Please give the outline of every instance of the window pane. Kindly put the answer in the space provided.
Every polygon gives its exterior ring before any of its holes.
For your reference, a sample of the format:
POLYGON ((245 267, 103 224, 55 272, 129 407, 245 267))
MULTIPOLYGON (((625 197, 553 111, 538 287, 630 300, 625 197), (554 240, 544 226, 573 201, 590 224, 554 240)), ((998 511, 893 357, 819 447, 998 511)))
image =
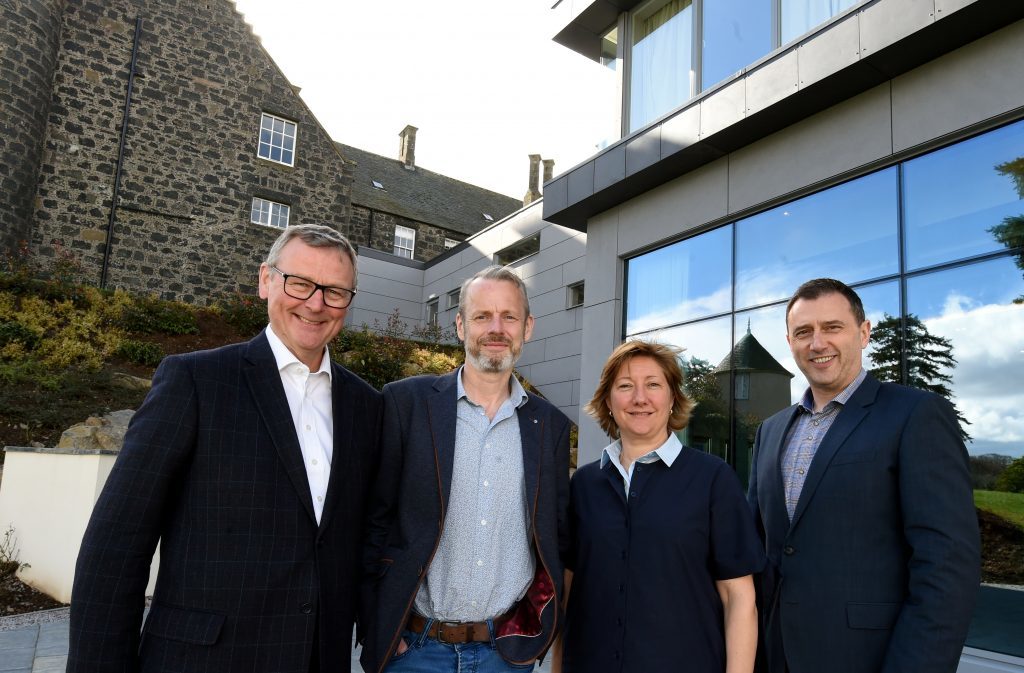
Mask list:
POLYGON ((781 43, 785 44, 796 38, 841 12, 857 3, 860 0, 781 0, 781 43))
POLYGON ((679 106, 693 95, 692 44, 692 7, 689 0, 671 0, 663 3, 652 2, 635 14, 633 26, 634 34, 631 53, 630 84, 630 131, 636 130, 656 118, 679 106))
POLYGON ((1024 121, 1008 126, 907 162, 904 169, 904 195, 906 207, 906 239, 907 269, 914 269, 1024 244, 1024 121))
POLYGON ((820 277, 833 277, 850 284, 896 273, 898 268, 897 207, 897 169, 890 168, 826 190, 740 221, 736 225, 736 307, 743 308, 787 298, 805 280, 820 277))
POLYGON ((629 260, 627 271, 626 330, 628 334, 664 327, 684 321, 730 311, 731 233, 733 227, 725 226, 629 260))
POLYGON ((944 351, 953 361, 929 358, 938 368, 937 374, 925 383, 948 386, 953 403, 969 425, 961 425, 970 436, 968 444, 982 535, 982 588, 966 645, 1021 657, 1024 653, 1024 577, 1024 516, 1024 494, 992 490, 1001 483, 996 480, 1008 462, 1024 456, 1024 386, 1024 303, 1014 303, 1024 297, 1024 282, 1013 258, 1004 258, 909 279, 907 285, 908 311, 919 323, 921 332, 941 341, 931 344, 931 352, 944 351))
POLYGON ((702 88, 705 89, 729 77, 771 51, 771 3, 764 0, 734 0, 727 2, 705 2, 703 6, 703 35, 702 88))

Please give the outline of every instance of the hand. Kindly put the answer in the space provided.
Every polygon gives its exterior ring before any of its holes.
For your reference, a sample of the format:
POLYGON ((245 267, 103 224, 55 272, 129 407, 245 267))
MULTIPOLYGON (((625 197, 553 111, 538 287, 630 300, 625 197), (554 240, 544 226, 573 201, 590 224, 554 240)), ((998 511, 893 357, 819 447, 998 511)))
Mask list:
POLYGON ((407 651, 409 647, 404 638, 400 640, 396 653, 396 655, 402 655, 407 651))

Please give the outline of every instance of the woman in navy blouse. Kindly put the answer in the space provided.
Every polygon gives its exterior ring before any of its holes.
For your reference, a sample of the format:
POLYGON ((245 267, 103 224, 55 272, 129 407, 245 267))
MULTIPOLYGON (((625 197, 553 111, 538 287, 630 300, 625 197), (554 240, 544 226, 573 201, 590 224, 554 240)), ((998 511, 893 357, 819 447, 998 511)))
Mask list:
POLYGON ((674 432, 686 427, 693 404, 683 392, 678 348, 646 341, 629 341, 616 348, 605 365, 597 390, 585 409, 615 441, 604 449, 601 459, 578 469, 571 484, 572 551, 566 565, 567 619, 562 642, 554 647, 553 673, 750 673, 753 669, 757 638, 757 617, 752 574, 761 571, 765 556, 739 482, 733 470, 719 458, 681 445, 674 432))

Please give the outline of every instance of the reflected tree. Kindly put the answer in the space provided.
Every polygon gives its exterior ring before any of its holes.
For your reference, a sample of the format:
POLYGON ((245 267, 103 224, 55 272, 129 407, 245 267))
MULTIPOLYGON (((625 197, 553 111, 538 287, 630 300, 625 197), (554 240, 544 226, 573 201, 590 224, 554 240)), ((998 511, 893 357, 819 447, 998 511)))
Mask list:
POLYGON ((724 448, 728 441, 729 433, 729 410, 727 401, 723 399, 717 380, 714 374, 715 368, 709 361, 695 357, 690 358, 680 358, 680 364, 683 368, 685 379, 684 387, 687 394, 695 403, 688 426, 693 443, 703 445, 706 450, 724 456, 724 448))
MULTIPOLYGON (((949 386, 953 378, 945 371, 954 369, 957 363, 953 355, 953 345, 949 339, 932 334, 916 315, 910 314, 906 317, 904 334, 906 359, 907 385, 933 392, 945 398, 953 405, 959 424, 961 438, 966 442, 972 439, 965 429, 970 423, 963 415, 953 400, 952 391, 949 386)), ((883 319, 872 329, 871 340, 875 347, 869 357, 873 366, 870 371, 878 380, 900 383, 902 379, 901 358, 903 354, 900 319, 885 313, 883 319)))
MULTIPOLYGON (((1001 223, 992 227, 988 230, 996 239, 1000 243, 1008 248, 1022 250, 1016 254, 1016 263, 1019 269, 1024 270, 1024 214, 1005 217, 1001 223)), ((1019 157, 1013 160, 999 164, 994 168, 999 174, 1009 177, 1014 183, 1015 188, 1020 198, 1024 200, 1024 157, 1019 157)), ((1013 300, 1017 304, 1024 304, 1024 294, 1013 300)))

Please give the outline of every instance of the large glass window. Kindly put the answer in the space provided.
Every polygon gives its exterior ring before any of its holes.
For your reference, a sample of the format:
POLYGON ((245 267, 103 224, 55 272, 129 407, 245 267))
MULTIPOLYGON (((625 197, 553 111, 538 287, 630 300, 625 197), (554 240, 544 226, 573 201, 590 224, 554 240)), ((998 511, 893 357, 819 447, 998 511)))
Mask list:
POLYGON ((918 387, 928 388, 952 400, 957 410, 969 449, 982 541, 982 588, 967 644, 972 647, 1024 657, 1024 559, 1024 386, 1024 302, 1024 279, 1014 257, 1003 258, 914 277, 907 280, 907 360, 918 387), (1021 476, 1015 481, 1010 478, 1016 469, 1021 476))
POLYGON ((860 1, 861 0, 781 0, 781 44, 785 44, 800 36, 860 1))
POLYGON ((832 276, 852 284, 893 274, 898 271, 898 225, 897 172, 895 166, 739 221, 736 226, 736 306, 743 308, 776 301, 789 296, 800 283, 810 278, 832 276))
POLYGON ((771 51, 771 3, 764 0, 730 0, 724 2, 707 1, 703 2, 703 17, 701 79, 701 88, 705 89, 733 75, 771 51))
POLYGON ((635 130, 674 108, 692 96, 694 92, 693 51, 693 14, 691 0, 656 0, 643 7, 634 16, 630 74, 630 131, 635 130))
POLYGON ((630 261, 627 270, 627 301, 626 332, 632 334, 689 320, 729 312, 731 305, 730 293, 731 277, 731 227, 722 227, 706 234, 682 241, 630 261))
POLYGON ((815 277, 834 276, 856 287, 873 330, 862 362, 877 378, 931 390, 956 406, 968 451, 982 536, 982 589, 967 645, 1024 658, 1024 474, 1024 314, 1024 125, 1022 121, 627 260, 626 335, 654 338, 686 348, 687 390, 699 403, 683 442, 728 459, 743 481, 748 478, 754 431, 766 417, 797 401, 808 387, 786 342, 785 306, 798 284, 815 277), (900 246, 898 215, 903 210, 905 245, 900 246))
POLYGON ((907 268, 914 269, 995 251, 1024 244, 1024 123, 1017 123, 937 151, 906 163, 903 176, 906 226, 907 268))

